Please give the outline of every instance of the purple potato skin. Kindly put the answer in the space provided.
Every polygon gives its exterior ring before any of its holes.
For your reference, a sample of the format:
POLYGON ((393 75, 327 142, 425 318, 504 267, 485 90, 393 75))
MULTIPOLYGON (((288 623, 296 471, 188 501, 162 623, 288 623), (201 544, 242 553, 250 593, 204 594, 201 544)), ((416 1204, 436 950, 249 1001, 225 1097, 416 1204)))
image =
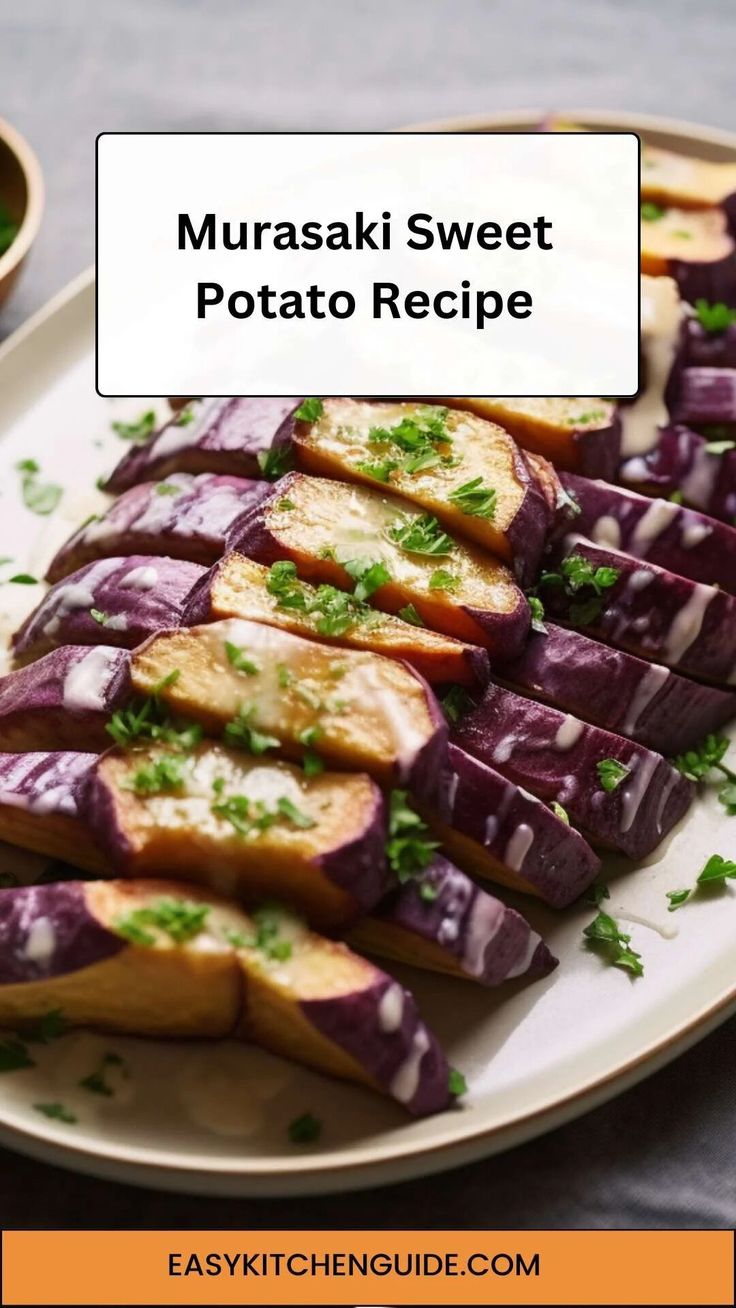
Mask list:
POLYGON ((0 754, 0 807, 9 806, 27 809, 41 818, 47 816, 77 817, 91 772, 97 761, 96 754, 71 751, 37 751, 21 754, 0 754))
POLYGON ((113 503, 103 517, 80 528, 58 551, 47 572, 47 581, 55 582, 94 559, 135 553, 164 555, 210 566, 225 552, 230 534, 240 517, 254 504, 271 493, 270 483, 214 474, 190 475, 181 472, 156 483, 149 482, 134 486, 113 503), (172 488, 174 493, 162 492, 162 487, 172 488))
POLYGON ((719 367, 685 367, 679 374, 676 394, 672 407, 672 418, 675 423, 696 427, 714 424, 731 426, 736 423, 736 369, 719 367))
POLYGON ((32 982, 77 971, 118 954, 127 947, 127 942, 100 922, 88 907, 84 882, 59 882, 51 884, 26 886, 3 891, 0 895, 0 984, 7 985, 32 982), (53 947, 47 954, 40 950, 36 956, 28 953, 29 937, 34 924, 45 918, 53 930, 53 947))
MULTIPOLYGON (((500 614, 463 605, 462 609, 486 634, 491 655, 509 656, 521 649, 530 628, 531 617, 530 610, 523 593, 518 591, 518 605, 512 613, 500 614)), ((246 555, 253 560, 268 566, 290 556, 270 529, 267 520, 269 501, 265 499, 258 503, 239 521, 228 542, 230 548, 246 555)), ((287 474, 278 484, 272 495, 273 500, 288 497, 291 477, 305 474, 287 474)))
POLYGON ((32 664, 0 677, 0 736, 5 752, 24 752, 29 750, 104 749, 110 742, 105 726, 110 716, 131 694, 129 652, 108 646, 66 646, 52 651, 32 664))
POLYGON ((557 966, 558 961, 521 915, 481 888, 468 876, 439 853, 424 872, 402 885, 379 906, 374 916, 441 947, 455 960, 463 973, 485 986, 492 987, 506 980, 523 976, 530 979, 545 975, 557 966), (422 886, 430 886, 436 898, 426 899, 422 893, 422 886))
POLYGON ((693 367, 736 368, 736 322, 730 324, 723 332, 708 332, 696 318, 688 318, 683 325, 681 348, 682 367, 693 367))
POLYGON ((720 455, 707 451, 708 438, 682 425, 674 425, 661 429, 658 444, 650 453, 625 460, 620 467, 617 480, 648 495, 665 496, 675 494, 687 504, 729 524, 736 522, 736 450, 727 451, 720 455))
POLYGON ((578 631, 547 623, 546 634, 533 632, 521 656, 497 670, 500 678, 514 689, 540 699, 617 734, 627 736, 650 749, 670 757, 693 747, 708 733, 717 731, 736 715, 736 693, 690 681, 670 669, 606 645, 578 631))
POLYGON ((669 260, 669 274, 677 282, 682 299, 694 305, 698 299, 703 298, 712 303, 722 302, 731 307, 736 306, 736 256, 732 253, 720 259, 707 262, 690 262, 683 260, 669 260))
POLYGON ((573 516, 561 514, 556 535, 572 530, 588 538, 594 543, 611 546, 637 558, 642 558, 692 580, 716 585, 736 595, 736 529, 697 511, 666 500, 653 500, 634 491, 599 481, 593 481, 562 472, 560 478, 566 490, 574 499, 581 512, 573 516))
POLYGON ((451 807, 449 824, 453 830, 474 841, 496 862, 524 880, 546 902, 556 908, 565 907, 579 897, 600 871, 600 860, 581 835, 553 813, 550 808, 501 774, 485 759, 463 747, 463 718, 456 733, 458 742, 450 743, 449 755, 452 774, 450 785, 451 807), (518 846, 518 831, 526 827, 532 838, 518 846))
MULTIPOLYGON (((385 802, 378 787, 374 786, 374 805, 360 835, 353 840, 329 851, 314 860, 315 870, 321 872, 327 880, 340 887, 353 901, 353 916, 372 910, 387 892, 390 882, 385 856, 386 820, 385 802)), ((121 875, 131 875, 131 857, 134 852, 121 818, 114 789, 95 767, 91 772, 82 800, 83 815, 92 832, 121 875)), ((206 885, 206 867, 200 884, 206 885)))
MULTIPOLYGON (((709 681, 733 684, 736 672, 736 598, 715 587, 692 581, 644 560, 635 560, 618 551, 597 546, 577 535, 569 535, 553 549, 548 557, 553 568, 566 557, 574 554, 587 560, 595 567, 614 568, 619 574, 615 584, 605 591, 603 606, 598 616, 584 627, 588 632, 611 644, 647 659, 653 659, 692 676, 709 681)), ((588 595, 583 589, 573 601, 557 586, 544 586, 543 598, 550 614, 564 622, 568 620, 571 606, 588 595)))
POLYGON ((572 820, 596 844, 616 849, 636 860, 650 854, 687 810, 694 796, 694 786, 659 755, 625 739, 499 687, 490 686, 477 708, 461 719, 454 734, 459 746, 546 801, 557 800, 569 813, 572 820), (605 759, 617 759, 630 773, 611 791, 602 789, 595 764, 605 759))
POLYGON ((366 989, 349 997, 343 996, 301 1002, 300 1008, 306 1020, 324 1036, 359 1063, 381 1088, 398 1101, 414 1116, 424 1116, 446 1109, 454 1099, 449 1090, 449 1066, 439 1043, 423 1022, 411 994, 376 968, 376 981, 366 989), (398 1024, 382 1002, 390 990, 399 1010, 398 1024))
POLYGON ((180 414, 173 418, 141 445, 134 446, 120 461, 107 482, 106 489, 116 495, 136 484, 164 477, 174 472, 226 474, 246 478, 259 478, 261 474, 257 457, 270 449, 286 418, 300 402, 300 397, 240 397, 194 401, 186 410, 194 415, 193 421, 182 423, 180 414))
POLYGON ((107 644, 131 649, 158 630, 180 626, 183 608, 191 590, 207 571, 200 565, 182 560, 146 555, 132 556, 96 560, 56 583, 14 636, 12 642, 17 661, 27 662, 57 646, 107 644), (90 615, 93 607, 112 620, 101 624, 90 615))

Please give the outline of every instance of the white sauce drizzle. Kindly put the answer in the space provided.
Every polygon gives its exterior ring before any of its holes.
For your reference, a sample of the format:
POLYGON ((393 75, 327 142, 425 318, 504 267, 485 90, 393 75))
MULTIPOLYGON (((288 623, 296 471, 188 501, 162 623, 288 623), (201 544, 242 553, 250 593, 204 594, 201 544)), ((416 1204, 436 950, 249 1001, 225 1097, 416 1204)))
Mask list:
POLYGON ((130 588, 142 592, 147 592, 154 588, 158 580, 158 571, 154 566, 147 565, 134 568, 119 581, 120 588, 130 588))
POLYGON ((566 714, 554 737, 553 746, 557 751, 566 751, 574 746, 583 732, 584 728, 583 722, 571 714, 566 714))
POLYGON ((668 415, 665 399, 665 390, 676 354, 683 312, 677 284, 671 278, 641 276, 641 317, 642 345, 645 358, 646 382, 644 391, 630 405, 622 405, 619 411, 622 425, 622 453, 624 457, 645 454, 656 445, 659 427, 667 423, 668 415))
POLYGON ((507 972, 507 980, 522 975, 528 970, 537 948, 541 942, 541 936, 530 930, 526 947, 521 957, 513 967, 507 972))
POLYGON ((677 663, 696 640, 700 634, 707 609, 717 593, 714 587, 699 583, 694 586, 691 596, 676 614, 666 638, 665 647, 665 656, 668 662, 677 663))
POLYGON ((399 1030, 402 1021, 404 1010, 404 993, 402 988, 398 983, 394 983, 384 993, 379 1003, 378 1010, 378 1020, 379 1028, 383 1033, 390 1034, 399 1030))
POLYGON ((117 652, 101 646, 94 648, 68 669, 63 685, 62 694, 63 706, 72 712, 80 712, 90 710, 105 710, 105 693, 117 666, 118 656, 117 652))
POLYGON ((39 962, 47 961, 53 954, 56 941, 56 936, 53 924, 49 917, 43 916, 36 919, 31 925, 26 940, 23 957, 30 961, 39 962))
POLYGON ((640 808, 650 782, 660 762, 660 756, 653 753, 645 755, 633 755, 626 765, 629 769, 629 777, 622 788, 622 812, 620 828, 623 833, 630 830, 640 808))
POLYGON ((632 537, 632 547, 636 555, 644 557, 653 541, 659 537, 671 523, 680 511, 679 506, 671 501, 658 499, 653 501, 637 524, 632 537))
POLYGON ((652 664, 641 678, 629 706, 627 715, 624 721, 622 729, 625 734, 630 734, 635 730, 644 711, 649 705, 671 674, 666 666, 652 664))
POLYGON ((713 527, 705 523, 697 523, 692 523, 685 527, 681 534, 680 543, 683 549, 689 550, 699 545, 713 533, 713 527))
POLYGON ((465 926, 466 932, 461 963, 464 971, 470 976, 482 977, 485 967, 485 959, 488 948, 498 932, 504 919, 505 910, 501 904, 491 896, 479 891, 476 896, 465 926))
POLYGON ((645 589, 654 579, 655 574, 645 569, 637 569, 630 576, 627 584, 629 589, 635 592, 645 589))
POLYGON ((618 520, 611 515, 606 514, 597 519, 591 530, 591 538, 594 543, 618 549, 621 544, 621 529, 618 520))
POLYGON ((534 841, 534 833, 531 827, 525 823, 520 823, 515 830, 507 843, 503 858, 504 863, 514 872, 518 872, 521 868, 525 858, 534 841))
POLYGON ((409 1052, 395 1074, 390 1086, 390 1094, 402 1103, 409 1103, 416 1093, 419 1083, 421 1062, 429 1046, 429 1038, 426 1030, 421 1024, 415 1032, 409 1052))

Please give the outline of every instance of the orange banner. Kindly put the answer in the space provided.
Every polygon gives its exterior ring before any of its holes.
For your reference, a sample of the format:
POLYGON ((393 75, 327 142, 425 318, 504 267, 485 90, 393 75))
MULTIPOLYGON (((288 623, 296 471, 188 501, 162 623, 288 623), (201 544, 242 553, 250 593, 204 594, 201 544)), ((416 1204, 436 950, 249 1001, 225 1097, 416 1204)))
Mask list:
POLYGON ((16 1231, 3 1234, 3 1305, 161 1304, 358 1305, 589 1304, 732 1305, 734 1301, 734 1240, 732 1232, 615 1231, 477 1231, 208 1231, 16 1231))

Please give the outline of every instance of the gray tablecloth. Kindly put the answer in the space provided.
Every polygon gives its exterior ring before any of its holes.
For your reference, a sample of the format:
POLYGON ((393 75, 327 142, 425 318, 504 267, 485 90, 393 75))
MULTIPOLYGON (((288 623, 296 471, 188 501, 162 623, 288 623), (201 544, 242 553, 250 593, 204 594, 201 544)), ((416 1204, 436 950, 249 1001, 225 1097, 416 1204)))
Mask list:
MULTIPOLYGON (((736 7, 731 0, 695 4, 683 0, 301 0, 15 0, 0 3, 0 114, 21 127, 39 153, 49 190, 43 231, 15 298, 0 314, 1 338, 93 259, 94 138, 100 130, 381 128, 423 119, 522 107, 569 105, 654 112, 733 128, 736 7)), ((551 1135, 502 1156, 440 1177, 383 1191, 305 1201, 242 1202, 180 1198, 106 1184, 61 1172, 1 1151, 0 1224, 7 1226, 320 1226, 722 1227, 736 1220, 736 1109, 734 1102, 736 1023, 729 1023, 672 1066, 612 1103, 551 1135)), ((145 220, 145 194, 130 194, 130 221, 145 220)))

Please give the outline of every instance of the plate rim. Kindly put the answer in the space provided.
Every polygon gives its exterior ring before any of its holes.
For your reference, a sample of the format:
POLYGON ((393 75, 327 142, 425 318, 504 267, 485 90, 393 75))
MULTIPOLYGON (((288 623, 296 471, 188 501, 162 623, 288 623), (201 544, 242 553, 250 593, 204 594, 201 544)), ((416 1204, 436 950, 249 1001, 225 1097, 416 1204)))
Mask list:
MULTIPOLYGON (((516 1118, 464 1131, 449 1124, 445 1136, 434 1142, 401 1143, 394 1139, 379 1147, 361 1146, 360 1153, 373 1155, 355 1158, 355 1147, 345 1146, 331 1154, 291 1159, 255 1158, 234 1163, 226 1158, 193 1154, 178 1161, 169 1152, 107 1141, 91 1143, 63 1139, 50 1127, 8 1122, 0 1104, 0 1144, 31 1157, 105 1179, 175 1192, 227 1197, 272 1198, 364 1189, 434 1174, 484 1158, 533 1139, 605 1103, 663 1067, 736 1013, 736 984, 726 985, 716 998, 648 1044, 641 1052, 545 1105, 528 1109, 516 1118)), ((707 143, 736 154, 736 133, 661 116, 580 108, 559 110, 560 115, 605 128, 668 133, 697 145, 707 143)), ((63 287, 0 344, 0 365, 57 314, 93 290, 95 269, 91 265, 63 287)), ((418 123, 402 129, 414 131, 472 131, 531 128, 549 110, 521 109, 418 123)))

